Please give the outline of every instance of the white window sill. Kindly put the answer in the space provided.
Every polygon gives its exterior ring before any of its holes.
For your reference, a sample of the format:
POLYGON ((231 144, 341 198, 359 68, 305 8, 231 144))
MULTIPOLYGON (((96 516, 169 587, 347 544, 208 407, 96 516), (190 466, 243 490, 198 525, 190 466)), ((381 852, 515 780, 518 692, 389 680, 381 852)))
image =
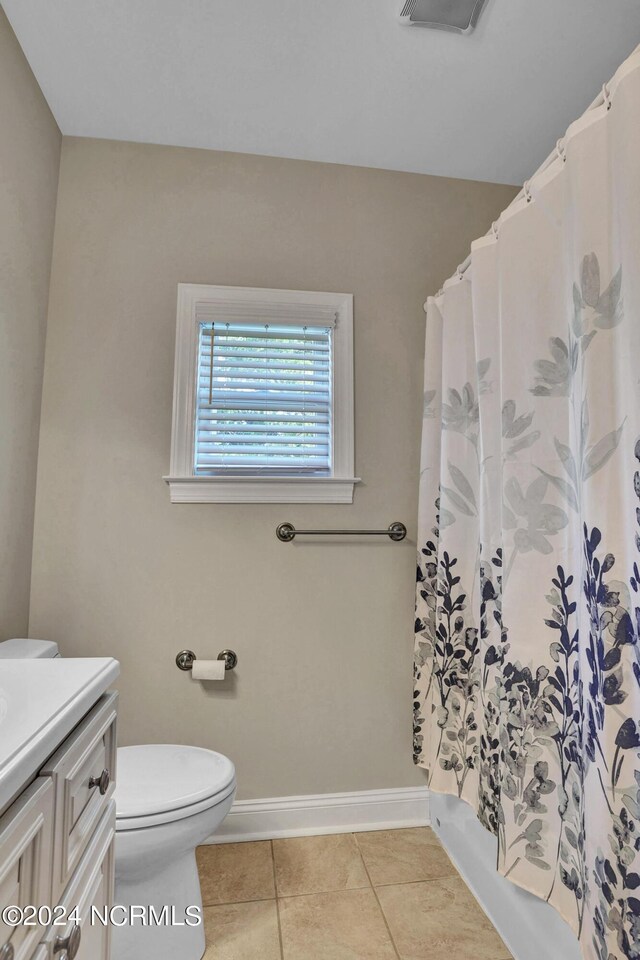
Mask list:
POLYGON ((305 477, 164 477, 170 488, 171 503, 352 503, 354 486, 361 478, 305 477))

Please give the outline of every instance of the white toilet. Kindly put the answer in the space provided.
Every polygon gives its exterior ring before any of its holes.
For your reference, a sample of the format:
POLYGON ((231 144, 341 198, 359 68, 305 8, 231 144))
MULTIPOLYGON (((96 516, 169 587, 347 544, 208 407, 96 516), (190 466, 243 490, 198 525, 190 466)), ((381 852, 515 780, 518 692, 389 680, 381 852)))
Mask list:
MULTIPOLYGON (((231 807, 236 789, 234 764, 217 752, 190 746, 153 744, 118 748, 116 787, 116 876, 115 905, 153 907, 159 917, 164 907, 168 908, 167 925, 134 924, 113 927, 111 960, 200 960, 205 950, 204 924, 189 925, 196 913, 186 909, 196 907, 202 913, 200 887, 194 849, 216 831, 231 807)), ((0 644, 0 658, 59 657, 57 645, 49 641, 15 639, 0 644)))

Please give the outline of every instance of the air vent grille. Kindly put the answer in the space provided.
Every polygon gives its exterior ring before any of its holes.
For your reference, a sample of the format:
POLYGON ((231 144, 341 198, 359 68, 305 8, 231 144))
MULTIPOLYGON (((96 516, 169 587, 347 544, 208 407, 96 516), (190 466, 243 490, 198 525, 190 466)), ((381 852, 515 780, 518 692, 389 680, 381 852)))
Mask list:
POLYGON ((452 31, 465 34, 472 32, 477 23, 486 0, 405 0, 399 19, 402 24, 412 26, 420 26, 452 31))
POLYGON ((400 15, 402 18, 407 17, 411 17, 411 15, 414 11, 416 7, 418 0, 406 0, 400 15))

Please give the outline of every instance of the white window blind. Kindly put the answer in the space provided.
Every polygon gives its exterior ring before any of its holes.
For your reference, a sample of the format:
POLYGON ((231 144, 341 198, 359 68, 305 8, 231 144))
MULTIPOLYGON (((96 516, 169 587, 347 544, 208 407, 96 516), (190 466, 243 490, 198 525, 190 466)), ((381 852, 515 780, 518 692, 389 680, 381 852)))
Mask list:
POLYGON ((234 475, 238 476, 279 475, 306 475, 327 476, 331 474, 332 426, 332 326, 226 321, 199 323, 199 339, 194 456, 195 476, 234 475))

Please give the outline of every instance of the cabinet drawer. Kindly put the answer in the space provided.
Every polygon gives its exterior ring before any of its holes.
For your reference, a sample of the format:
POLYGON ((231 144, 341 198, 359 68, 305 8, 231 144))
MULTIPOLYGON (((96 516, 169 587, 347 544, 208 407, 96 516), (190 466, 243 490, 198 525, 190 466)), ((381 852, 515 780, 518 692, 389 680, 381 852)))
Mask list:
POLYGON ((58 901, 108 805, 115 789, 116 742, 116 719, 117 693, 109 693, 104 696, 47 763, 42 773, 53 777, 55 793, 55 813, 52 891, 53 903, 58 901), (107 771, 108 777, 103 777, 103 771, 107 771))
MULTIPOLYGON (((0 906, 16 905, 21 908, 51 905, 51 876, 52 832, 54 817, 54 788, 50 778, 38 778, 0 818, 0 906)), ((15 960, 30 960, 45 931, 42 926, 7 927, 0 918, 0 949, 9 941, 13 947, 15 960)))
POLYGON ((99 917, 106 917, 113 901, 115 866, 115 801, 110 801, 76 871, 73 875, 60 901, 60 905, 64 908, 64 915, 72 918, 64 925, 50 927, 44 942, 46 949, 45 960, 56 960, 72 938, 78 941, 77 946, 76 960, 109 960, 110 954, 111 930, 109 923, 103 924, 99 917), (92 906, 97 908, 96 916, 92 916, 92 906))

